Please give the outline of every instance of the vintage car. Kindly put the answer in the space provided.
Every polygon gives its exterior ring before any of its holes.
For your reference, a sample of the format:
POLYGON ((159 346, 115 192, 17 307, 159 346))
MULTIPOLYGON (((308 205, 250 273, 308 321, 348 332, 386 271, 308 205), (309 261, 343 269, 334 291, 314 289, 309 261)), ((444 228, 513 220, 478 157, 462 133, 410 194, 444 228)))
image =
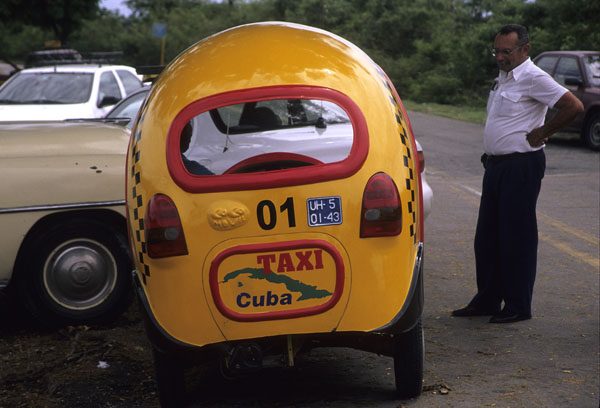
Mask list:
POLYGON ((129 119, 125 125, 129 130, 133 125, 134 121, 141 106, 149 91, 150 87, 149 86, 145 86, 130 94, 113 107, 111 111, 104 117, 114 119, 129 119))
POLYGON ((279 23, 257 23, 230 29, 196 43, 167 66, 153 86, 133 125, 127 160, 126 200, 130 240, 136 270, 134 277, 153 350, 159 396, 164 407, 185 404, 185 378, 190 364, 207 364, 216 358, 226 376, 244 374, 279 361, 292 366, 299 353, 320 346, 352 347, 393 357, 396 389, 400 398, 418 397, 422 390, 424 352, 421 318, 423 306, 423 205, 418 153, 409 120, 394 87, 382 69, 353 44, 331 33, 302 25, 279 23))
POLYGON ((74 325, 104 322, 113 318, 126 307, 131 298, 131 261, 127 244, 123 172, 129 133, 124 127, 98 123, 39 122, 8 122, 0 124, 0 188, 0 288, 14 290, 27 309, 42 323, 48 325, 74 325))

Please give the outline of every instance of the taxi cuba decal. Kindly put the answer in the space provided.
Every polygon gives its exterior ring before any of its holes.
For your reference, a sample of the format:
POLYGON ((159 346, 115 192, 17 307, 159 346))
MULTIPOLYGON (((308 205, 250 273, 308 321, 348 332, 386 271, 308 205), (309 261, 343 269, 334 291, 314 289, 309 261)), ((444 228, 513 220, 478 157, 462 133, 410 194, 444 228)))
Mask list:
POLYGON ((341 296, 344 286, 344 267, 343 260, 338 250, 329 242, 318 240, 301 240, 286 242, 244 245, 229 248, 219 253, 211 263, 209 278, 211 292, 216 306, 225 317, 237 321, 254 321, 284 319, 318 314, 330 309, 337 303, 341 296))

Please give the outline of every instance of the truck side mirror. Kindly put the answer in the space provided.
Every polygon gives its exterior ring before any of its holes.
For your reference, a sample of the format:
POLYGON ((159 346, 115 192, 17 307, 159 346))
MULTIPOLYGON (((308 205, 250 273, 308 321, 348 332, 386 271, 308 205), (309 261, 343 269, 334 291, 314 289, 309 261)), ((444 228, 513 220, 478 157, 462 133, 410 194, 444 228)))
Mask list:
POLYGON ((120 101, 120 99, 114 96, 104 96, 101 100, 97 105, 100 108, 107 106, 109 106, 114 105, 120 101))

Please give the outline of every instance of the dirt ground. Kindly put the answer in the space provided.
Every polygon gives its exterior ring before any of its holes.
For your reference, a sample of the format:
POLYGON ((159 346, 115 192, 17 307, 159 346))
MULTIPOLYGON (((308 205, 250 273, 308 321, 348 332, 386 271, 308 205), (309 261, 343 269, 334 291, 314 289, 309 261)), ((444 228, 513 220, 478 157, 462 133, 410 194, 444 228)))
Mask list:
MULTIPOLYGON (((3 299, 0 306, 11 319, 3 321, 0 327, 0 408, 27 407, 63 408, 124 407, 159 407, 154 379, 154 372, 149 342, 146 338, 138 304, 134 302, 129 309, 112 324, 103 326, 83 326, 54 329, 44 329, 27 317, 14 302, 3 299)), ((298 360, 293 368, 265 369, 258 374, 238 379, 225 379, 215 367, 198 368, 190 374, 196 378, 187 378, 189 407, 353 407, 376 406, 399 408, 406 406, 395 398, 393 380, 393 359, 351 349, 319 349, 298 360)), ((435 394, 448 392, 445 384, 425 385, 424 394, 435 394)))
POLYGON ((130 309, 111 325, 90 327, 83 326, 54 329, 44 329, 29 320, 14 302, 4 299, 3 317, 13 316, 0 326, 0 408, 17 407, 157 407, 153 367, 149 348, 135 302, 130 309))

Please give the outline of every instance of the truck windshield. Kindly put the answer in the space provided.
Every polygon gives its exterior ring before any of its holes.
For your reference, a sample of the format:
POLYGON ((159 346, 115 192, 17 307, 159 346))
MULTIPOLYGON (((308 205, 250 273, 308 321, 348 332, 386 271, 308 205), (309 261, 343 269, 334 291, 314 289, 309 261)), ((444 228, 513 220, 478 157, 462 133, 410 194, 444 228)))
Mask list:
POLYGON ((93 74, 81 73, 46 72, 44 73, 21 73, 14 76, 0 91, 0 101, 4 104, 70 104, 83 103, 89 100, 92 88, 93 78, 93 74))

